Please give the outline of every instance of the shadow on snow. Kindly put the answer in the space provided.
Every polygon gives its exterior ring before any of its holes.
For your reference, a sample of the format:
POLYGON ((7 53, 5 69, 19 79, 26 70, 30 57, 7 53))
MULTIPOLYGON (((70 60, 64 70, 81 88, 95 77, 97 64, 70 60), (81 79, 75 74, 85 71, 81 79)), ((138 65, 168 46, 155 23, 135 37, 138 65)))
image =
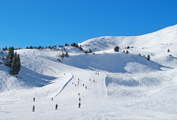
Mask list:
POLYGON ((23 66, 21 66, 21 69, 20 76, 22 76, 22 79, 27 82, 33 86, 40 87, 42 87, 48 84, 50 84, 51 81, 57 79, 56 77, 44 75, 31 70, 23 66))

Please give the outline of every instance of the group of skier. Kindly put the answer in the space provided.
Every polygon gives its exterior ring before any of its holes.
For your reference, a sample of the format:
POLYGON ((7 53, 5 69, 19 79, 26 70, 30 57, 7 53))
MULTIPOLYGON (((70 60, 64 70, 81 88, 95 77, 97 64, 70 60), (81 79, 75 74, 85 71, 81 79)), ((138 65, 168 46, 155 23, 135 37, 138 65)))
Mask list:
MULTIPOLYGON (((33 105, 32 110, 32 112, 35 112, 35 105, 33 105)), ((55 105, 55 110, 59 109, 58 108, 58 104, 55 105)), ((33 99, 33 102, 35 102, 35 96, 33 99)), ((51 101, 53 101, 53 97, 52 96, 51 101)))
POLYGON ((80 93, 78 93, 79 98, 79 102, 78 106, 80 109, 81 105, 81 102, 80 93))
MULTIPOLYGON (((81 102, 80 93, 78 93, 79 99, 78 107, 80 108, 81 106, 81 102)), ((87 88, 88 87, 83 84, 83 88, 84 87, 84 85, 86 90, 87 88)), ((78 77, 78 84, 79 86, 79 81, 80 79, 78 77)), ((95 74, 99 75, 100 74, 96 72, 95 74)), ((91 77, 89 80, 91 81, 91 77)), ((77 86, 75 83, 75 87, 77 86)), ((95 80, 92 81, 95 82, 95 80)), ((73 84, 74 86, 74 83, 72 83, 73 84)))
MULTIPOLYGON (((34 113, 35 111, 35 105, 33 105, 32 110, 34 113)), ((33 102, 35 102, 35 96, 33 99, 33 102)))
POLYGON ((94 73, 98 75, 99 75, 99 72, 94 73))
MULTIPOLYGON (((81 102, 80 93, 78 93, 79 99, 78 108, 81 108, 81 102)), ((35 111, 35 105, 33 105, 32 110, 34 113, 35 111)), ((58 108, 58 104, 55 105, 55 110, 59 109, 58 108)), ((87 88, 88 87, 83 84, 83 88, 84 87, 84 85, 86 90, 87 88)), ((99 73, 97 71, 95 74, 99 75, 99 73)), ((80 79, 78 77, 78 84, 79 86, 79 81, 80 79)), ((35 98, 33 98, 33 102, 35 102, 35 98)), ((51 101, 53 101, 53 97, 52 96, 51 101)), ((92 80, 90 79, 89 79, 90 81, 92 80)), ((95 80, 92 81, 95 82, 95 80)), ((73 85, 75 84, 73 83, 72 83, 73 85)), ((76 83, 75 86, 77 86, 76 83)), ((64 73, 64 75, 65 75, 65 74, 64 73)))
MULTIPOLYGON (((80 79, 78 77, 78 83, 76 84, 74 84, 74 82, 71 84, 75 85, 76 88, 78 84, 79 86, 80 80, 79 82, 80 79)), ((86 90, 87 88, 88 87, 83 84, 83 88, 84 87, 84 85, 86 90)))

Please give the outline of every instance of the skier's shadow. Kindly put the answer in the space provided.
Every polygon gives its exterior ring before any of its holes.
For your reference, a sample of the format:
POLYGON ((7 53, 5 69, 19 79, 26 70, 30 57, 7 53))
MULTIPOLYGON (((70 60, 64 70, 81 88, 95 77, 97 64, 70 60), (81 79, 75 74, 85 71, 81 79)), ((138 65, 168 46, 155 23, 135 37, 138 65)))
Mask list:
POLYGON ((5 113, 10 113, 12 112, 4 111, 0 111, 0 112, 5 113))

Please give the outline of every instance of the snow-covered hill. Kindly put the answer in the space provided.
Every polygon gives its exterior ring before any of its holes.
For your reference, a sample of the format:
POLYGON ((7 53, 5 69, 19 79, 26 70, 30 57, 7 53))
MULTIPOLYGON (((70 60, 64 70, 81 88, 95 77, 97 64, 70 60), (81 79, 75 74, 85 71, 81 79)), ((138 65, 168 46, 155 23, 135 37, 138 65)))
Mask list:
MULTIPOLYGON (((19 120, 53 119, 70 120, 70 119, 77 120, 109 120, 128 119, 126 120, 149 119, 161 120, 164 119, 177 119, 177 101, 177 96, 174 91, 177 91, 177 48, 177 25, 175 25, 156 32, 140 36, 124 37, 101 37, 88 40, 79 44, 86 50, 91 49, 96 54, 86 54, 77 48, 70 46, 65 47, 65 51, 63 48, 56 48, 52 50, 43 50, 27 49, 15 50, 20 55, 21 61, 21 70, 18 76, 12 76, 9 74, 10 68, 2 64, 0 68, 0 120, 10 119, 19 120), (61 53, 66 51, 69 53, 69 57, 60 58, 61 53), (120 47, 120 52, 114 52, 114 48, 116 45, 120 47), (36 108, 35 112, 32 112, 32 107, 34 104, 36 108), (151 58, 149 62, 145 56, 150 55, 151 58), (55 105, 58 104, 59 106, 58 110, 55 110, 55 105), (134 47, 129 49, 125 49, 126 46, 134 47), (81 108, 78 108, 78 103, 81 102, 81 108), (35 102, 33 102, 33 97, 37 98, 35 102), (129 54, 122 53, 128 50, 129 54), (169 48, 170 52, 166 52, 169 48), (50 100, 53 96, 53 101, 50 100), (59 58, 62 62, 58 61, 59 58)), ((6 63, 2 58, 3 56, 7 57, 7 51, 0 55, 0 62, 6 63)))
POLYGON ((117 45, 121 48, 124 48, 128 46, 133 47, 131 46, 138 48, 148 48, 157 47, 161 45, 168 45, 172 44, 177 43, 177 25, 174 25, 158 31, 153 33, 143 35, 139 36, 132 36, 128 37, 124 36, 119 37, 117 36, 106 36, 90 39, 79 44, 86 50, 91 49, 94 51, 99 51, 108 50, 114 48, 116 44, 117 45))

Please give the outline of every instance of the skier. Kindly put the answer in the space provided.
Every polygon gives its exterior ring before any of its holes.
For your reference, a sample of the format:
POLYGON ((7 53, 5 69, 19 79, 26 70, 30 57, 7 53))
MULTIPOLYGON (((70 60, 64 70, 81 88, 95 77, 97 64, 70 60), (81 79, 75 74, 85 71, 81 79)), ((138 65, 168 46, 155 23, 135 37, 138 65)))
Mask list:
POLYGON ((51 101, 53 101, 53 97, 52 96, 51 101))
POLYGON ((81 98, 79 98, 79 101, 81 101, 81 98))
POLYGON ((58 107, 58 104, 56 104, 55 109, 56 111, 58 107))
POLYGON ((87 86, 85 86, 85 89, 87 89, 87 86))
POLYGON ((35 112, 35 106, 33 105, 32 111, 35 112))
POLYGON ((81 104, 82 103, 77 104, 79 105, 79 109, 81 105, 81 104))
POLYGON ((35 102, 35 98, 33 98, 33 102, 35 102))
POLYGON ((83 85, 84 87, 84 84, 83 85))

